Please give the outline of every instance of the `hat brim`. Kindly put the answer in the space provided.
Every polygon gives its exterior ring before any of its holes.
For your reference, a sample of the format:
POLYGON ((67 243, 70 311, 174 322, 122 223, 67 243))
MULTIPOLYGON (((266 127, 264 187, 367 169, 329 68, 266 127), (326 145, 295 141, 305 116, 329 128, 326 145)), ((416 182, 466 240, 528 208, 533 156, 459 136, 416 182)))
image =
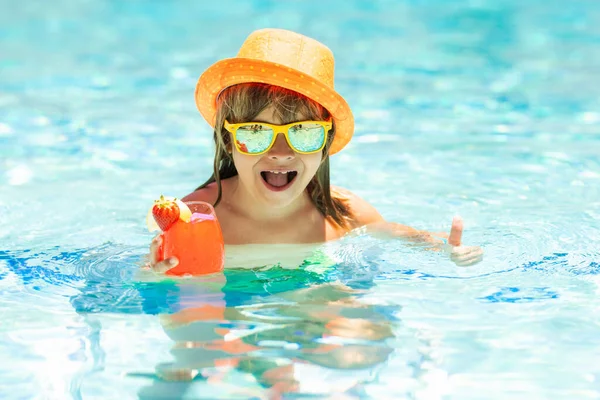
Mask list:
POLYGON ((354 130, 354 119, 350 108, 345 100, 334 90, 313 77, 287 66, 266 61, 247 58, 231 58, 219 61, 207 69, 200 77, 196 86, 195 99, 198 110, 207 122, 214 128, 216 115, 216 99, 223 89, 237 84, 253 82, 269 84, 282 87, 299 93, 321 104, 332 116, 336 129, 335 137, 328 154, 336 153, 345 147, 352 137, 354 130))

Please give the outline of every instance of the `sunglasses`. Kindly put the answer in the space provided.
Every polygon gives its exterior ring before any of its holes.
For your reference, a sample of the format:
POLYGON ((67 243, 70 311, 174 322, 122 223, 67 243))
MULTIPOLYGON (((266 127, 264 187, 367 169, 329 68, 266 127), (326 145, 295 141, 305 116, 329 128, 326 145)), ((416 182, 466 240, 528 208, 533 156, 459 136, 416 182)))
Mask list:
POLYGON ((284 125, 277 125, 260 122, 248 122, 235 124, 231 124, 227 121, 224 122, 224 128, 232 134, 237 150, 243 154, 250 155, 258 155, 266 153, 274 145, 278 133, 283 133, 290 147, 296 152, 302 154, 310 154, 319 152, 323 149, 327 140, 327 136, 332 127, 332 123, 330 119, 327 121, 302 121, 284 125))

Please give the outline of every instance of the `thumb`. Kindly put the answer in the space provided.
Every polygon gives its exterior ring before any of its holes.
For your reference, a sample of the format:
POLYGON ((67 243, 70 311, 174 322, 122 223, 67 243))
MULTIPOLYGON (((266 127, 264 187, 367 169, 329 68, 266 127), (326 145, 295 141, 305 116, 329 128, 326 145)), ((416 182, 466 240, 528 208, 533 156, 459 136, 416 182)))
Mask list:
POLYGON ((457 216, 453 218, 451 230, 448 239, 448 244, 455 246, 461 246, 461 241, 463 229, 463 223, 462 218, 457 216))

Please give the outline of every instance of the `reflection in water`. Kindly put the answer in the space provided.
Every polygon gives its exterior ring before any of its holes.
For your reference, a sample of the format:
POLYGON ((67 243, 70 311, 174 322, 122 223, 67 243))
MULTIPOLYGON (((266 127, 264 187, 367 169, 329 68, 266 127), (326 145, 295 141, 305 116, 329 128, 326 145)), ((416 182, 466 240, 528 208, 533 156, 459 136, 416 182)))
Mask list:
POLYGON ((285 393, 319 393, 346 392, 351 389, 360 390, 360 383, 374 379, 374 367, 384 362, 393 350, 385 341, 393 337, 391 309, 380 305, 372 305, 360 300, 365 290, 357 290, 338 283, 310 281, 305 270, 288 271, 279 269, 259 273, 264 278, 273 274, 267 289, 260 293, 259 287, 264 287, 262 280, 246 279, 257 271, 229 271, 225 274, 169 284, 179 289, 181 308, 174 312, 163 313, 159 317, 165 332, 174 342, 171 352, 174 361, 157 365, 152 385, 140 391, 139 395, 142 399, 192 396, 192 386, 197 382, 209 383, 211 395, 217 396, 219 390, 225 390, 229 396, 264 397, 275 398, 285 393), (236 299, 227 302, 230 281, 239 295, 239 278, 243 278, 254 301, 236 299), (282 287, 273 284, 279 279, 282 287))
MULTIPOLYGON (((67 290, 70 304, 92 329, 85 339, 90 342, 93 375, 102 370, 102 378, 115 368, 105 363, 105 359, 117 360, 124 355, 112 351, 139 344, 145 354, 157 353, 150 363, 131 362, 121 365, 130 380, 122 381, 125 387, 133 387, 140 399, 209 398, 276 398, 287 393, 291 396, 334 393, 360 394, 362 384, 374 380, 379 367, 391 354, 392 327, 399 307, 370 304, 366 295, 371 295, 375 276, 381 273, 377 260, 378 248, 363 239, 359 246, 349 243, 304 259, 303 264, 291 270, 281 265, 249 269, 227 269, 223 274, 191 279, 158 279, 138 274, 139 253, 137 249, 112 245, 70 253, 57 250, 49 254, 0 254, 10 272, 21 277, 35 290, 67 290), (155 315, 171 343, 167 359, 149 344, 163 341, 138 341, 140 331, 127 327, 113 350, 107 350, 106 333, 118 332, 104 327, 96 315, 111 316, 126 322, 129 315, 155 315), (49 258, 73 267, 74 273, 69 275, 47 275, 52 271, 44 266, 36 268, 30 260, 44 260, 49 258)), ((87 369, 83 374, 86 382, 98 382, 98 376, 89 376, 87 369)), ((154 330, 152 323, 141 322, 141 332, 147 327, 154 330)), ((79 393, 79 383, 74 386, 73 393, 79 393)))

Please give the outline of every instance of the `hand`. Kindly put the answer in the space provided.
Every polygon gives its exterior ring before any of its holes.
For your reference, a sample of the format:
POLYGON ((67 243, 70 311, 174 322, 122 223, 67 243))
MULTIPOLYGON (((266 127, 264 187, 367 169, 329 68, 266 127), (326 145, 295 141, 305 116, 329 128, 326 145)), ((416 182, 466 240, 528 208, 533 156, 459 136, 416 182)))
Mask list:
POLYGON ((162 244, 163 239, 162 235, 157 235, 152 239, 150 246, 150 250, 148 267, 157 273, 163 274, 168 270, 176 266, 179 262, 176 257, 171 257, 165 260, 159 261, 159 249, 162 244))
POLYGON ((465 246, 461 244, 461 241, 463 229, 463 220, 459 217, 454 217, 450 233, 447 240, 448 250, 450 254, 450 259, 458 266, 468 266, 473 265, 481 261, 483 257, 483 250, 478 246, 465 246))

